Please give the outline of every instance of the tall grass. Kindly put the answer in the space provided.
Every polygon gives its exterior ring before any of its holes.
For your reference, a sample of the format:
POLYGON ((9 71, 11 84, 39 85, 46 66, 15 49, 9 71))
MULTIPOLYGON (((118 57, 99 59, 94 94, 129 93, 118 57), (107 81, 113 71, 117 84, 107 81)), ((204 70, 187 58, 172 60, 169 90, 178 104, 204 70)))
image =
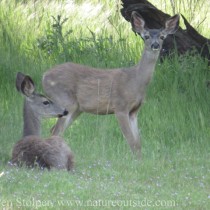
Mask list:
MULTIPOLYGON (((70 61, 101 68, 109 68, 130 66, 137 62, 141 55, 142 47, 142 40, 133 34, 130 24, 123 20, 119 12, 119 1, 29 1, 1 0, 0 5, 0 126, 0 208, 7 209, 33 209, 40 207, 40 209, 92 209, 94 205, 87 205, 87 201, 95 202, 95 209, 106 209, 115 207, 110 204, 99 206, 99 201, 131 201, 133 205, 118 205, 115 209, 133 209, 135 202, 148 200, 165 202, 166 205, 141 206, 142 209, 209 209, 210 170, 209 166, 210 150, 210 99, 210 91, 206 84, 210 77, 210 72, 206 62, 198 56, 187 55, 182 57, 175 57, 158 64, 152 80, 147 90, 147 95, 139 114, 139 121, 142 139, 143 160, 139 162, 134 159, 113 115, 107 116, 96 116, 84 114, 77 119, 71 127, 67 129, 64 138, 75 153, 76 165, 74 173, 70 174, 58 171, 45 172, 34 170, 7 168, 6 163, 10 159, 12 147, 22 134, 22 103, 23 99, 15 89, 15 77, 17 71, 21 71, 32 76, 36 83, 38 90, 42 92, 41 83, 42 74, 50 67, 58 63, 70 61), (76 201, 84 202, 81 206, 76 201), (37 205, 32 205, 35 199, 37 205), (73 204, 66 202, 71 200, 73 204)), ((43 121, 43 136, 49 136, 49 130, 56 121, 52 119, 43 121)), ((204 27, 205 34, 210 32, 204 27)))
POLYGON ((157 1, 151 0, 150 2, 154 4, 158 8, 168 13, 169 14, 174 14, 179 13, 183 14, 192 25, 197 30, 208 37, 208 31, 210 27, 209 19, 210 17, 209 10, 210 2, 208 2, 204 0, 184 0, 186 1, 178 0, 171 0, 169 1, 165 0, 161 0, 157 1))

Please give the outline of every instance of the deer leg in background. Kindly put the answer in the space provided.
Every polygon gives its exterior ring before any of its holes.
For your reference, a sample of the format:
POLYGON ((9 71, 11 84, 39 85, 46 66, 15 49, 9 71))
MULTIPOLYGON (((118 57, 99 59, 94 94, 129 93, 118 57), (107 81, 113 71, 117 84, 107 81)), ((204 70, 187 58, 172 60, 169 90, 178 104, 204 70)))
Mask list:
POLYGON ((54 127, 51 129, 52 135, 59 135, 59 134, 64 132, 65 129, 73 123, 73 122, 81 113, 77 108, 76 106, 76 109, 71 110, 72 109, 67 109, 70 110, 69 113, 66 117, 59 118, 56 123, 54 127))

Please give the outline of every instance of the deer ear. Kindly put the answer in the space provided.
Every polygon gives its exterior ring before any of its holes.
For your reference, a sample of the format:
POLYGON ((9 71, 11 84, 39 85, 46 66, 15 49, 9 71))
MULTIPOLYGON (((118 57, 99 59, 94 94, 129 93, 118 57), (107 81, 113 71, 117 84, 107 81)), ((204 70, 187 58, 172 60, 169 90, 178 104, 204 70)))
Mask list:
POLYGON ((168 35, 169 34, 174 34, 177 30, 179 26, 179 21, 180 17, 178 14, 170 18, 166 21, 165 26, 164 32, 168 35))
POLYGON ((26 75, 22 74, 24 73, 18 72, 16 78, 16 86, 17 90, 28 97, 32 95, 33 94, 35 90, 35 86, 33 81, 30 76, 26 75))
POLYGON ((133 11, 131 15, 131 22, 133 30, 137 33, 142 34, 145 28, 145 22, 143 18, 142 18, 140 14, 135 11, 133 11))

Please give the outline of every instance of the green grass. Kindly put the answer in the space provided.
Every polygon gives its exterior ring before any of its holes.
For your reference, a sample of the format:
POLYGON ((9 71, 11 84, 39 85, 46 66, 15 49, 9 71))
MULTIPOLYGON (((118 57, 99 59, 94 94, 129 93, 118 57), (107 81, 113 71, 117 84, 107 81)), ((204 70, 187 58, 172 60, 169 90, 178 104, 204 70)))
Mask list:
MULTIPOLYGON (((98 6, 84 7, 82 2, 71 6, 57 1, 26 1, 25 5, 18 1, 0 1, 0 135, 0 209, 136 209, 149 209, 208 210, 210 206, 210 167, 209 163, 210 155, 210 90, 206 85, 206 81, 210 79, 210 70, 207 63, 198 56, 187 55, 181 58, 175 57, 158 64, 152 80, 147 90, 147 95, 139 113, 139 127, 141 131, 143 156, 141 161, 136 161, 133 157, 127 144, 122 135, 114 115, 106 116, 98 116, 86 114, 81 115, 73 125, 66 130, 64 138, 72 149, 75 155, 75 171, 70 173, 63 171, 46 171, 12 168, 6 165, 10 158, 13 145, 20 139, 22 131, 22 109, 23 97, 15 90, 15 80, 16 72, 21 71, 30 75, 36 81, 37 87, 41 92, 41 76, 49 67, 67 60, 97 67, 109 68, 130 66, 137 62, 141 54, 142 42, 140 38, 135 36, 131 30, 129 23, 125 22, 117 11, 117 4, 105 1, 89 1, 84 3, 98 6), (62 19, 69 18, 66 22, 62 24, 62 31, 58 31, 59 27, 52 27, 60 14, 62 19), (95 9, 95 14, 87 18, 83 8, 95 9)), ((52 119, 43 121, 43 136, 49 136, 49 130, 56 121, 52 119)), ((206 28, 201 30, 208 32, 206 28)))

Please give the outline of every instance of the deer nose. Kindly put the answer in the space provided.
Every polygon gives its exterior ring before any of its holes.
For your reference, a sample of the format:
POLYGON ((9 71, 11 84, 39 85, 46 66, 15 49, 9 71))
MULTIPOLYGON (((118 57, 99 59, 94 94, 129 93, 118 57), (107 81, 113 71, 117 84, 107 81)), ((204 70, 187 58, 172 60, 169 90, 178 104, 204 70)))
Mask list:
POLYGON ((63 115, 64 116, 68 115, 68 111, 66 110, 64 110, 63 115))
POLYGON ((68 111, 66 110, 64 110, 63 114, 59 114, 58 117, 59 118, 60 118, 67 115, 68 113, 68 111))
POLYGON ((155 42, 151 45, 152 50, 156 50, 160 49, 160 47, 159 43, 155 42))

